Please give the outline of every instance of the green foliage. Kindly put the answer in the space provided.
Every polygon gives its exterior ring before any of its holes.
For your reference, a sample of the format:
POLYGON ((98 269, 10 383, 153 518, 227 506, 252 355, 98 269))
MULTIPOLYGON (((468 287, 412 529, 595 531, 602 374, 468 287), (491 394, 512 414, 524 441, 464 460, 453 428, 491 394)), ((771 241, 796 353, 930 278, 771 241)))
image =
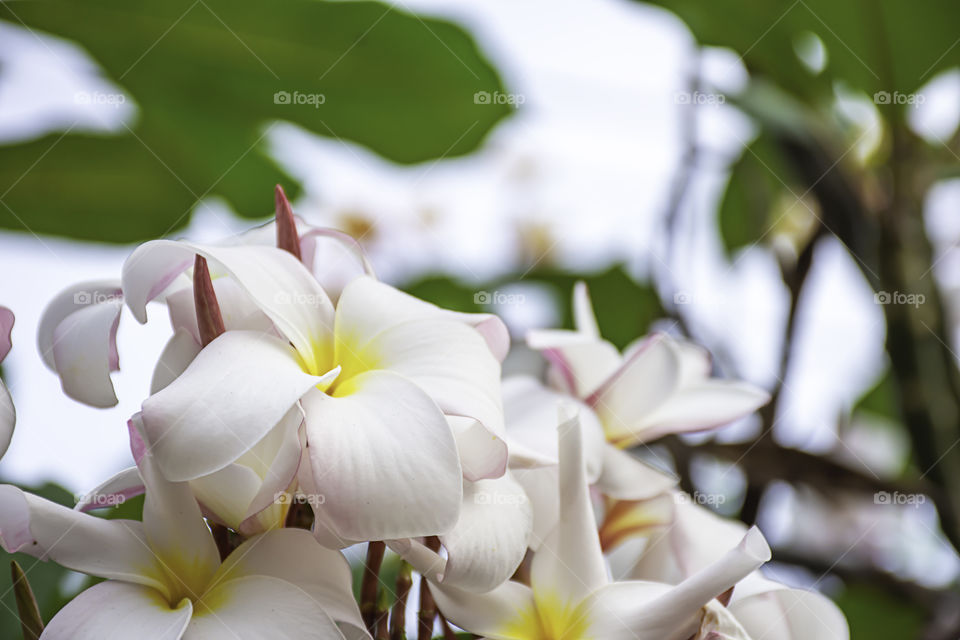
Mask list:
POLYGON ((395 161, 409 163, 470 152, 510 109, 507 105, 474 103, 475 92, 503 90, 498 76, 465 32, 448 22, 418 17, 375 2, 333 2, 294 0, 278 5, 256 0, 174 0, 160 3, 143 0, 47 0, 27 3, 0 3, 0 18, 79 42, 140 108, 136 122, 115 135, 69 132, 0 148, 0 188, 5 206, 0 209, 0 226, 102 241, 129 242, 167 234, 185 225, 196 202, 206 196, 223 196, 239 214, 259 218, 272 211, 272 185, 293 183, 264 153, 264 133, 271 122, 288 121, 320 135, 358 142, 395 161), (295 103, 294 94, 323 95, 323 103, 295 103))
POLYGON ((921 637, 926 614, 916 605, 894 597, 880 589, 866 584, 851 584, 838 596, 834 599, 845 615, 851 628, 851 640, 875 640, 917 638, 921 637))
POLYGON ((475 295, 481 291, 492 292, 518 282, 543 286, 550 292, 562 327, 573 328, 571 303, 573 287, 581 279, 588 285, 602 335, 620 349, 648 331, 654 321, 664 316, 664 311, 655 290, 648 284, 635 282, 619 265, 605 271, 594 274, 579 274, 545 269, 528 272, 520 281, 508 277, 477 284, 469 284, 444 276, 430 276, 402 287, 409 293, 443 307, 466 312, 497 312, 497 306, 481 304, 475 295))
POLYGON ((863 395, 853 408, 853 412, 865 411, 894 421, 900 421, 901 417, 897 395, 897 390, 889 368, 870 390, 863 395))

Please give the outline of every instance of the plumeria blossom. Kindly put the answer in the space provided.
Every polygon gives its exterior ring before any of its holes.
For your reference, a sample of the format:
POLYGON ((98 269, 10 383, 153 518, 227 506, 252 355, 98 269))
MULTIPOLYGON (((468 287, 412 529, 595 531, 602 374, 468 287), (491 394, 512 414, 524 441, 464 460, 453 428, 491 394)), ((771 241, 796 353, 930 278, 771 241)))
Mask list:
POLYGON ((659 333, 640 339, 620 354, 612 344, 602 339, 585 284, 579 282, 574 291, 575 331, 555 330, 539 330, 528 333, 528 344, 541 352, 551 364, 550 377, 555 387, 581 400, 596 412, 609 442, 621 448, 627 448, 669 434, 703 430, 722 425, 752 412, 769 400, 769 394, 745 382, 711 378, 710 356, 698 346, 659 333))
MULTIPOLYGON (((832 601, 816 592, 790 588, 765 578, 755 571, 736 586, 726 611, 717 613, 715 625, 729 624, 731 616, 742 630, 741 635, 718 636, 749 640, 776 638, 780 640, 848 640, 849 632, 844 616, 832 601)), ((630 574, 634 579, 654 580, 675 584, 680 583, 704 568, 726 547, 744 535, 746 527, 739 522, 721 518, 678 492, 673 495, 676 516, 669 527, 651 527, 646 529, 647 543, 639 557, 633 556, 630 574)))
MULTIPOLYGON (((6 453, 12 438, 16 421, 16 413, 12 398, 1 378, 0 380, 0 459, 6 453)), ((4 360, 12 347, 11 334, 15 319, 13 312, 5 307, 0 307, 0 364, 4 360)))
POLYGON ((9 552, 20 551, 105 580, 79 594, 56 615, 43 632, 42 639, 101 640, 107 638, 182 639, 313 638, 319 640, 368 638, 352 595, 350 567, 340 553, 320 546, 309 532, 297 529, 276 530, 249 539, 223 561, 188 484, 169 482, 159 474, 151 453, 145 450, 138 466, 146 488, 142 521, 106 520, 57 505, 8 485, 0 486, 0 543, 9 552))
POLYGON ((499 389, 499 345, 507 340, 502 322, 438 309, 364 275, 349 282, 335 306, 311 273, 290 252, 265 246, 221 247, 155 240, 139 247, 126 262, 123 274, 125 300, 139 320, 146 320, 146 303, 171 283, 199 255, 228 274, 272 322, 276 332, 229 330, 205 347, 177 378, 143 403, 142 417, 148 442, 163 474, 174 481, 192 480, 225 468, 254 446, 296 405, 302 407, 309 455, 305 457, 322 501, 314 500, 319 530, 338 542, 431 535, 452 529, 459 516, 464 469, 477 479, 503 476, 506 462, 499 389), (446 415, 473 418, 460 433, 451 428, 446 415), (461 467, 461 451, 468 461, 461 467))
POLYGON ((559 429, 560 517, 557 527, 532 558, 529 586, 511 580, 485 594, 475 594, 442 584, 443 559, 421 552, 413 565, 430 581, 430 588, 443 615, 460 627, 493 640, 538 640, 546 638, 572 640, 599 638, 606 640, 685 640, 700 633, 703 624, 712 620, 713 601, 771 557, 760 531, 752 528, 738 543, 708 566, 676 586, 642 581, 610 582, 600 547, 588 488, 582 433, 577 414, 563 418, 559 429))

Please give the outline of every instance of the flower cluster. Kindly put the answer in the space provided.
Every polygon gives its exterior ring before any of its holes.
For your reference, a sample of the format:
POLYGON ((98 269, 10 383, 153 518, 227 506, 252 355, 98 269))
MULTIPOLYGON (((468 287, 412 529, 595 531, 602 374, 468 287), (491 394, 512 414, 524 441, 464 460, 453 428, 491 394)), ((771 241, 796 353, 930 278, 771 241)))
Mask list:
MULTIPOLYGON (((379 282, 355 240, 333 230, 311 227, 296 217, 278 186, 276 220, 229 242, 210 246, 166 239, 147 242, 131 252, 118 281, 77 284, 50 302, 38 330, 40 352, 70 397, 98 408, 117 404, 110 373, 120 368, 115 336, 124 305, 143 324, 150 302, 165 304, 173 332, 155 367, 150 395, 127 424, 134 465, 106 481, 71 510, 7 485, 0 486, 0 543, 8 552, 20 551, 105 580, 72 599, 44 628, 42 639, 386 638, 385 616, 375 596, 356 601, 345 547, 368 542, 367 572, 375 578, 385 544, 422 578, 422 595, 434 602, 442 623, 494 640, 677 640, 846 639, 845 619, 827 598, 770 582, 757 571, 771 556, 760 530, 724 520, 678 491, 675 478, 626 450, 668 434, 701 431, 749 414, 767 401, 766 393, 747 384, 713 378, 708 354, 690 343, 656 333, 620 352, 601 337, 585 285, 575 289, 576 331, 533 331, 526 341, 548 364, 545 379, 500 376, 511 338, 497 316, 447 311, 379 282), (143 521, 104 519, 88 512, 95 508, 144 493, 143 521)), ((13 432, 13 404, 0 383, 0 454, 13 432)), ((0 308, 0 359, 8 349, 12 314, 0 308)), ((393 637, 402 637, 402 611, 391 621, 393 637)))

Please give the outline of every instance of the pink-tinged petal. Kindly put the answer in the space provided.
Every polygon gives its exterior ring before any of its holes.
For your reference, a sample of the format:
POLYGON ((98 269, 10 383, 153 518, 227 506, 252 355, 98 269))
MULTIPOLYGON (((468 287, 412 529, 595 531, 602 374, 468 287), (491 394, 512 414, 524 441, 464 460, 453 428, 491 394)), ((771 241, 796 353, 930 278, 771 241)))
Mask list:
POLYGON ((484 339, 489 350, 498 361, 502 360, 509 345, 509 337, 504 324, 491 314, 472 314, 446 310, 407 294, 367 276, 362 276, 353 280, 344 288, 337 306, 337 316, 338 330, 345 329, 351 333, 355 341, 362 344, 370 340, 382 331, 394 326, 414 320, 442 320, 453 321, 474 328, 484 339))
POLYGON ((123 470, 99 485, 94 489, 80 496, 74 509, 78 511, 87 512, 91 510, 115 506, 121 504, 128 499, 144 493, 145 489, 138 467, 134 466, 123 470))
MULTIPOLYGON (((594 483, 602 471, 604 449, 606 445, 603 429, 595 413, 581 402, 567 395, 546 387, 536 379, 528 376, 513 376, 502 381, 502 390, 507 431, 511 445, 519 445, 521 449, 537 453, 556 462, 558 458, 558 445, 556 431, 558 407, 563 406, 576 407, 579 411, 588 482, 594 483)), ((515 464, 515 456, 511 450, 511 464, 515 464)))
POLYGON ((180 640, 191 618, 193 608, 189 600, 169 604, 158 591, 144 586, 115 581, 108 581, 96 585, 82 592, 59 611, 42 633, 42 640, 129 640, 133 638, 140 640, 180 640))
POLYGON ((533 593, 529 587, 514 581, 508 581, 489 592, 478 594, 434 583, 430 583, 430 589, 439 609, 450 622, 472 633, 480 635, 489 640, 530 640, 527 630, 517 623, 524 620, 523 615, 536 617, 533 593))
MULTIPOLYGON (((213 286, 225 328, 231 330, 271 331, 274 325, 267 315, 262 312, 253 299, 234 279, 227 277, 218 277, 213 280, 213 286)), ((200 342, 195 300, 192 287, 187 287, 166 295, 166 299, 172 326, 175 331, 182 329, 188 331, 194 338, 196 342, 200 342)))
POLYGON ((612 445, 606 444, 603 450, 603 470, 597 482, 598 487, 604 495, 619 500, 645 500, 663 493, 673 488, 677 482, 676 478, 663 472, 644 462, 627 452, 618 449, 612 445))
POLYGON ((146 303, 166 287, 168 274, 173 270, 178 274, 193 262, 194 255, 198 254, 210 261, 211 270, 218 266, 241 286, 263 313, 271 319, 278 329, 294 346, 304 359, 311 371, 317 371, 325 364, 316 359, 317 346, 327 344, 332 334, 334 310, 329 298, 308 270, 291 254, 275 247, 253 246, 219 247, 164 240, 157 240, 140 245, 129 257, 123 267, 123 288, 126 301, 139 321, 146 322, 146 303))
POLYGON ((697 632, 702 608, 770 559, 770 550, 758 529, 752 527, 738 545, 676 586, 636 581, 616 582, 603 587, 590 596, 583 606, 594 614, 591 632, 597 636, 614 640, 627 640, 638 637, 671 640, 685 640, 697 632))
POLYGON ((611 343, 579 332, 560 330, 534 330, 527 333, 527 343, 530 348, 540 351, 544 357, 551 365, 552 377, 564 382, 562 388, 580 398, 586 398, 591 394, 620 367, 623 360, 616 348, 611 343))
POLYGON ((184 371, 200 352, 201 346, 196 338, 187 330, 183 328, 178 328, 165 346, 154 369, 150 390, 152 396, 170 384, 184 371))
POLYGON ((535 593, 554 596, 567 605, 575 605, 590 593, 608 582, 606 567, 603 558, 585 470, 582 431, 576 410, 563 406, 560 410, 559 442, 559 520, 557 526, 543 543, 535 555, 531 567, 531 580, 535 593))
POLYGON ((247 540, 227 558, 212 582, 212 586, 249 576, 262 575, 281 579, 300 588, 319 604, 334 620, 360 629, 364 627, 358 606, 352 591, 352 576, 350 566, 341 552, 322 547, 307 530, 287 528, 268 532, 247 540))
MULTIPOLYGON (((37 333, 39 351, 46 365, 52 370, 57 371, 53 349, 55 341, 54 333, 57 327, 69 316, 75 312, 107 302, 121 300, 122 293, 119 281, 113 280, 80 282, 67 288, 56 295, 47 305, 42 314, 37 333)), ((111 346, 112 352, 108 359, 115 361, 116 347, 114 342, 111 346)))
POLYGON ((654 335, 623 362, 622 366, 591 395, 586 402, 594 407, 604 426, 608 441, 623 447, 649 440, 644 420, 667 398, 678 389, 680 370, 679 358, 670 340, 661 335, 654 335))
POLYGON ((766 391, 744 382, 723 380, 705 380, 694 386, 680 389, 636 425, 645 442, 666 434, 706 430, 720 426, 751 413, 768 402, 770 397, 766 391))
POLYGON ((146 585, 166 592, 166 579, 162 568, 147 543, 141 523, 127 520, 106 520, 76 511, 30 494, 10 485, 0 485, 0 543, 9 553, 22 552, 44 560, 51 560, 65 567, 94 576, 146 585))
POLYGON ((336 376, 337 369, 323 377, 312 376, 302 370, 295 351, 280 339, 259 332, 230 331, 217 338, 201 352, 178 378, 143 403, 143 419, 147 440, 164 475, 174 481, 190 480, 214 472, 233 462, 257 443, 276 425, 307 390, 336 376))
POLYGON ((222 582, 194 605, 194 613, 182 640, 344 640, 344 636, 324 608, 324 604, 293 584, 279 578, 257 575, 222 582))
POLYGON ((11 334, 15 321, 15 317, 12 311, 5 307, 0 306, 0 363, 4 360, 6 356, 9 352, 12 346, 11 334))
POLYGON ((388 371, 374 371, 354 377, 338 389, 338 393, 348 392, 344 397, 329 397, 317 391, 304 397, 308 446, 317 489, 323 496, 322 511, 327 514, 338 537, 359 540, 383 540, 441 534, 453 528, 459 514, 462 495, 462 473, 452 432, 446 420, 434 402, 416 385, 399 375, 388 371))
POLYGON ((144 532, 151 548, 172 578, 171 582, 180 596, 195 598, 201 594, 220 565, 220 555, 188 482, 170 482, 159 473, 151 451, 147 450, 137 464, 146 489, 143 511, 143 522, 144 532))
MULTIPOLYGON (((417 385, 436 403, 445 414, 473 418, 487 430, 487 438, 477 443, 485 450, 479 453, 491 462, 482 469, 470 468, 470 472, 478 478, 492 478, 502 476, 506 468, 508 451, 504 439, 503 410, 500 397, 500 366, 476 331, 465 325, 447 320, 433 320, 423 319, 390 326, 365 344, 341 339, 341 326, 346 333, 350 328, 337 324, 337 362, 359 361, 364 368, 388 370, 399 374, 417 385)), ((351 375, 348 365, 344 364, 344 375, 351 375)))
POLYGON ((449 556, 441 583, 472 591, 483 592, 491 590, 511 577, 524 558, 532 529, 532 508, 522 487, 509 473, 499 478, 464 483, 464 498, 459 520, 453 530, 439 537, 449 556))
POLYGON ((11 395, 2 380, 0 380, 0 459, 4 456, 11 442, 15 428, 16 420, 16 413, 14 404, 11 395))
POLYGON ((104 302, 87 306, 68 315, 53 331, 52 351, 55 369, 60 377, 64 392, 71 398, 92 406, 104 408, 116 405, 117 399, 109 373, 118 369, 118 362, 114 361, 116 332, 123 301, 118 297, 104 302))
POLYGON ((849 640, 849 628, 843 614, 832 601, 818 593, 796 589, 777 589, 731 602, 730 611, 752 638, 776 638, 780 640, 849 640))

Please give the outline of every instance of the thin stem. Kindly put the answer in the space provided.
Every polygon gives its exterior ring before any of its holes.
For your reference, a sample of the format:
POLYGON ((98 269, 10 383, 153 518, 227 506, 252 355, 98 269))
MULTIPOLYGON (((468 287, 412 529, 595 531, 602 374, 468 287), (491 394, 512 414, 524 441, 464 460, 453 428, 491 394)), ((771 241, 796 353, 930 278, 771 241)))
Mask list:
POLYGON ((375 635, 377 630, 377 623, 379 608, 377 600, 378 592, 379 574, 385 551, 385 544, 381 541, 369 542, 361 585, 361 602, 360 607, 363 620, 369 632, 375 635))
MULTIPOLYGON (((437 615, 437 611, 435 602, 429 589, 428 580, 422 577, 420 585, 420 610, 418 618, 418 640, 431 640, 434 626, 434 621, 437 615)), ((438 551, 440 547, 440 541, 435 535, 426 539, 425 543, 427 547, 433 551, 438 551)))
POLYGON ((397 598, 392 611, 390 619, 390 627, 389 640, 406 640, 405 630, 406 622, 406 607, 408 599, 412 586, 411 568, 409 564, 405 562, 401 562, 396 581, 396 588, 397 598))

